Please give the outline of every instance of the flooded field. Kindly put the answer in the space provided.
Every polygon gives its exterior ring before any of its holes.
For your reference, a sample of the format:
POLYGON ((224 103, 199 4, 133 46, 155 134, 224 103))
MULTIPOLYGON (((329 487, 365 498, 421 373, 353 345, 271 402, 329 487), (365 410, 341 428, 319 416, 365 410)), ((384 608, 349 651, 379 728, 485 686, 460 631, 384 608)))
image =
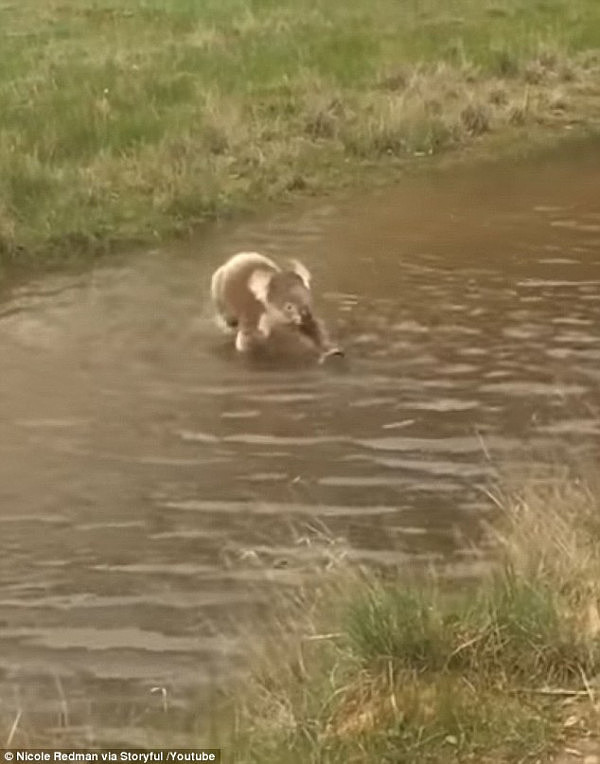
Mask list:
POLYGON ((267 607, 274 586, 291 584, 324 553, 316 538, 324 528, 348 541, 354 559, 385 565, 443 557, 460 573, 469 572, 470 556, 457 540, 457 530, 468 537, 491 503, 484 493, 500 464, 581 453, 597 457, 600 427, 600 151, 593 145, 559 156, 502 169, 489 167, 403 181, 396 189, 335 205, 330 203, 214 231, 175 252, 155 252, 80 276, 46 278, 12 290, 0 305, 0 702, 6 716, 21 709, 31 718, 64 718, 66 695, 72 725, 95 719, 121 739, 135 741, 136 713, 160 702, 150 688, 167 686, 172 702, 226 677, 244 655, 236 631, 267 607), (230 254, 241 249, 300 259, 312 270, 320 312, 349 355, 343 368, 252 364, 242 361, 215 327, 206 297, 211 270, 230 254))

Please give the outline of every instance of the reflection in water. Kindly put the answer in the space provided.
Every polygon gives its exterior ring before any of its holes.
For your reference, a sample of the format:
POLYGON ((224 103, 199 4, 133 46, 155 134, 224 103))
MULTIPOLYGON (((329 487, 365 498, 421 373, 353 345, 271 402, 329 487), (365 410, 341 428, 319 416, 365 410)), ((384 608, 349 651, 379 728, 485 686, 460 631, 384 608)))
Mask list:
POLYGON ((525 165, 518 171, 487 170, 404 182, 399 189, 335 207, 327 206, 213 233, 186 253, 150 254, 122 268, 103 268, 83 277, 47 279, 17 290, 0 308, 0 547, 0 695, 6 708, 21 706, 42 713, 57 707, 57 680, 79 704, 79 713, 105 713, 106 725, 136 726, 122 709, 150 703, 149 688, 165 684, 177 699, 188 685, 200 686, 234 667, 241 654, 232 620, 242 624, 264 608, 274 585, 290 585, 322 553, 300 537, 324 526, 348 540, 355 558, 383 565, 441 555, 460 561, 454 528, 468 533, 487 505, 480 488, 492 479, 497 462, 516 460, 532 449, 551 452, 559 444, 583 451, 598 444, 600 212, 597 184, 600 162, 594 148, 566 160, 525 165), (300 257, 314 272, 321 310, 350 355, 345 369, 252 366, 237 357, 214 328, 205 298, 211 269, 238 249, 257 249, 271 255, 300 257), (270 564, 266 578, 247 549, 270 564))

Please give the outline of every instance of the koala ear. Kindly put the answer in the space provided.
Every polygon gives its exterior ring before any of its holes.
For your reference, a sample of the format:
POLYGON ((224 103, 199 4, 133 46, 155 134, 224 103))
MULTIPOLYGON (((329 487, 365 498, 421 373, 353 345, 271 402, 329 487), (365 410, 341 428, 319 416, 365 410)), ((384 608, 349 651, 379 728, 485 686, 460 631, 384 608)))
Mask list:
POLYGON ((248 280, 248 287, 258 301, 266 305, 267 303, 269 286, 273 276, 272 272, 265 270, 258 269, 253 271, 248 280))
POLYGON ((312 276, 310 272, 303 264, 296 260, 292 260, 291 265, 292 271, 302 279, 306 288, 309 289, 312 276))

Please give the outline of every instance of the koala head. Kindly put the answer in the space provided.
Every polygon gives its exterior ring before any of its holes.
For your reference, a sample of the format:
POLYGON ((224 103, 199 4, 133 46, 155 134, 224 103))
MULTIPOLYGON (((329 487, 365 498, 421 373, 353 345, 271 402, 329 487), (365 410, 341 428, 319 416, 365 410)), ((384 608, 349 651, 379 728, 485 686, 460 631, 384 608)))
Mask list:
POLYGON ((310 272, 301 264, 294 260, 289 269, 278 271, 256 270, 249 279, 248 286, 256 298, 263 304, 270 319, 273 323, 280 325, 284 324, 301 326, 312 317, 312 305, 310 287, 310 272))

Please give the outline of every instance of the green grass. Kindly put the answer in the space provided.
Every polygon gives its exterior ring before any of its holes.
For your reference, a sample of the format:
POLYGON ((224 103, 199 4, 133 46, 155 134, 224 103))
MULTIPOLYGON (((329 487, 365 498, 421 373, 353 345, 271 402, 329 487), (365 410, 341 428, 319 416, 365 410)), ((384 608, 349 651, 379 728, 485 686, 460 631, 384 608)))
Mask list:
MULTIPOLYGON (((570 748, 587 752, 592 740, 600 751, 600 541, 600 488, 596 480, 583 484, 565 472, 526 483, 521 489, 495 497, 499 517, 489 531, 492 553, 488 573, 460 583, 433 569, 376 572, 345 563, 342 549, 318 532, 328 564, 273 602, 271 616, 244 637, 250 675, 226 688, 215 688, 187 707, 162 710, 156 702, 144 712, 147 748, 222 747, 227 761, 236 764, 459 764, 507 764, 574 761, 563 757, 570 748)), ((0 719, 0 737, 15 747, 81 746, 81 726, 69 727, 65 719, 80 717, 62 695, 60 723, 50 729, 35 728, 25 708, 0 719)), ((97 747, 120 746, 119 731, 102 729, 102 719, 91 716, 84 726, 97 747)))
POLYGON ((484 135, 542 125, 555 131, 574 119, 594 127, 599 122, 599 61, 589 53, 600 41, 600 7, 595 0, 391 0, 218 0, 5 0, 0 6, 0 257, 3 263, 49 263, 113 249, 118 244, 155 240, 189 231, 210 218, 298 194, 319 193, 384 175, 387 179, 408 159, 458 147, 484 135))
POLYGON ((595 680, 600 671, 600 497, 588 488, 561 478, 543 488, 527 489, 502 499, 502 521, 493 531, 497 551, 495 565, 484 579, 458 587, 430 571, 411 580, 404 574, 382 576, 341 566, 298 606, 295 623, 271 635, 262 662, 256 664, 252 683, 232 700, 235 722, 221 733, 232 760, 239 764, 287 762, 443 764, 450 762, 504 763, 546 760, 550 754, 600 732, 595 680))

